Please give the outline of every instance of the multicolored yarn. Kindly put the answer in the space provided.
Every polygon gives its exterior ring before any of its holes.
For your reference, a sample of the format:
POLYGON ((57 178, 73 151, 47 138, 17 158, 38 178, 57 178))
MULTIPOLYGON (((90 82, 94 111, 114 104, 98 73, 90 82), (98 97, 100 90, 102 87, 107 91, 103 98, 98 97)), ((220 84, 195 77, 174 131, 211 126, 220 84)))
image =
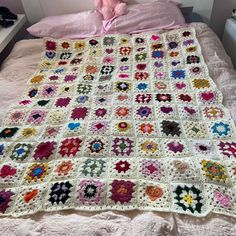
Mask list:
POLYGON ((193 28, 187 27, 162 33, 153 32, 133 35, 107 35, 103 37, 74 41, 45 39, 44 43, 45 49, 39 69, 29 80, 22 99, 11 107, 0 129, 0 215, 19 216, 33 214, 39 211, 49 211, 67 209, 73 209, 93 211, 106 210, 129 210, 133 209, 182 213, 200 217, 212 212, 236 216, 236 141, 235 126, 231 119, 228 110, 222 106, 222 96, 209 75, 193 28))

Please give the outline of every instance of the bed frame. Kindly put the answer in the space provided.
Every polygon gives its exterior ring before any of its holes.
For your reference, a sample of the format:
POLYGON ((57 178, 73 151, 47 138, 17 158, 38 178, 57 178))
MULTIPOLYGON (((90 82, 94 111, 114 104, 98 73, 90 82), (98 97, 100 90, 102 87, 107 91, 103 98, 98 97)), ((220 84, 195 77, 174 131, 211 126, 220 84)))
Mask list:
MULTIPOLYGON (((91 10, 94 9, 94 0, 22 0, 22 4, 23 4, 26 15, 30 24, 36 23, 37 22, 42 18, 48 16, 66 14, 79 12, 87 10, 91 10)), ((174 0, 180 2, 183 7, 193 7, 194 5, 195 0, 174 0)), ((139 3, 146 3, 147 1, 152 2, 157 1, 155 0, 128 0, 128 5, 139 3)))

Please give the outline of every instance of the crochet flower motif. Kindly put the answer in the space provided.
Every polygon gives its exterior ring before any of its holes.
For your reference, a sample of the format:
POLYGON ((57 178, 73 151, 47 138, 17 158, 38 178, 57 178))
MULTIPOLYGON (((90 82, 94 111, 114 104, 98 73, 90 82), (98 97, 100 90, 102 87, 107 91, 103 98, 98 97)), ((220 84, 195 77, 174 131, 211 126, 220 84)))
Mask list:
MULTIPOLYGON (((63 60, 69 60, 71 58, 72 54, 71 52, 63 52, 62 54, 61 52, 60 59, 63 60)), ((60 61, 59 60, 58 65, 66 65, 67 63, 67 61, 60 61)))
POLYGON ((203 173, 204 171, 204 176, 206 176, 209 180, 219 182, 221 182, 225 183, 228 179, 228 175, 227 177, 226 171, 224 166, 217 162, 212 161, 202 160, 201 162, 203 173))
POLYGON ((72 184, 68 181, 64 182, 62 182, 58 183, 58 182, 54 184, 53 185, 50 190, 51 190, 49 200, 53 206, 55 204, 59 205, 60 203, 65 204, 70 197, 71 199, 70 192, 71 194, 71 190, 69 190, 73 187, 72 184))
POLYGON ((47 126, 45 129, 43 136, 46 138, 55 138, 58 134, 60 130, 60 127, 51 126, 47 126))
POLYGON ((28 118, 27 122, 33 124, 40 124, 45 121, 46 116, 47 112, 43 110, 33 110, 30 114, 28 118))
POLYGON ((199 66, 195 66, 191 68, 190 67, 190 72, 194 74, 195 75, 199 75, 202 71, 202 70, 199 66))
POLYGON ((25 113, 21 111, 16 111, 11 113, 10 112, 9 120, 10 118, 10 123, 12 124, 16 124, 21 122, 21 121, 23 122, 25 118, 25 113))
POLYGON ((24 128, 22 131, 22 136, 24 139, 28 139, 35 136, 37 132, 38 131, 34 128, 24 128))
POLYGON ((191 34, 191 32, 187 31, 185 31, 181 34, 185 37, 189 37, 191 34))
POLYGON ((145 41, 145 39, 143 38, 138 37, 135 39, 135 43, 139 44, 143 44, 145 41))
POLYGON ((130 47, 121 47, 120 50, 120 55, 125 56, 127 56, 131 54, 132 48, 130 47))
POLYGON ((176 83, 175 84, 175 88, 179 90, 182 90, 186 88, 187 86, 187 84, 183 82, 178 82, 176 83))
POLYGON ((76 80, 77 77, 74 75, 66 75, 64 79, 65 82, 74 82, 72 81, 76 80))
POLYGON ((106 166, 106 162, 104 160, 100 159, 87 159, 82 165, 82 169, 81 171, 84 176, 95 177, 100 177, 106 170, 105 171, 106 166))
POLYGON ((184 149, 184 145, 181 143, 177 141, 171 141, 173 142, 169 142, 167 145, 169 150, 175 153, 182 153, 184 149))
POLYGON ((0 178, 4 179, 8 177, 11 177, 17 174, 17 169, 11 166, 12 165, 5 164, 7 165, 3 165, 0 169, 0 178))
POLYGON ((68 42, 62 42, 61 45, 62 48, 65 49, 69 49, 70 47, 70 43, 68 42))
POLYGON ((70 132, 78 131, 81 127, 81 123, 79 122, 74 123, 76 122, 67 124, 67 131, 70 132))
POLYGON ((146 60, 147 56, 147 53, 139 53, 141 54, 136 54, 135 56, 135 60, 138 61, 142 61, 146 60))
POLYGON ((206 155, 211 153, 212 151, 212 147, 210 143, 209 144, 205 143, 197 142, 194 144, 194 147, 195 151, 201 154, 205 154, 206 155))
POLYGON ((104 45, 106 46, 110 46, 114 45, 115 41, 115 37, 104 37, 103 42, 104 45))
POLYGON ((187 57, 186 62, 188 63, 186 64, 200 63, 200 57, 192 55, 188 56, 187 57))
POLYGON ((71 98, 67 97, 65 98, 58 98, 56 101, 56 102, 55 106, 58 107, 67 107, 69 104, 71 100, 71 98))
POLYGON ((171 94, 156 94, 156 101, 163 102, 171 102, 172 101, 172 97, 171 94))
POLYGON ((148 84, 146 83, 139 83, 139 85, 138 83, 136 87, 137 89, 137 90, 142 92, 148 90, 148 84))
POLYGON ((93 65, 87 65, 85 69, 85 72, 88 74, 96 74, 98 72, 99 68, 97 66, 93 65))
POLYGON ((17 160, 22 161, 26 159, 30 153, 32 148, 33 147, 29 144, 23 143, 19 143, 15 145, 10 156, 11 159, 13 160, 17 160))
POLYGON ((89 94, 92 90, 92 85, 88 84, 78 84, 77 88, 77 92, 80 94, 89 94))
POLYGON ((146 178, 149 178, 153 180, 160 180, 164 175, 164 171, 162 167, 161 166, 160 162, 156 160, 142 160, 141 163, 141 171, 142 175, 146 178))
POLYGON ((38 106, 41 107, 46 107, 49 103, 50 105, 50 100, 39 100, 37 103, 38 106))
POLYGON ((78 96, 76 99, 76 102, 79 104, 83 104, 87 102, 89 99, 90 98, 86 95, 80 95, 82 96, 78 96))
POLYGON ((81 58, 73 58, 70 62, 71 65, 78 65, 82 63, 83 59, 81 58))
POLYGON ((93 81, 94 80, 94 76, 90 74, 87 74, 83 76, 83 80, 86 81, 93 81))
POLYGON ((104 57, 103 62, 104 63, 109 64, 113 64, 115 59, 113 58, 115 57, 106 56, 108 57, 104 57))
POLYGON ((28 96, 31 98, 37 97, 36 96, 38 93, 38 89, 30 89, 29 93, 28 91, 28 96))
POLYGON ((160 109, 161 113, 167 114, 171 114, 174 110, 171 106, 161 106, 160 109))
POLYGON ((215 101, 217 97, 217 93, 214 91, 203 91, 205 92, 200 92, 199 95, 200 100, 204 103, 210 104, 211 103, 215 102, 215 101))
POLYGON ((74 48, 80 51, 82 51, 85 47, 86 45, 84 41, 76 41, 74 45, 74 48))
POLYGON ((49 159, 49 158, 53 153, 56 147, 56 142, 52 141, 47 141, 49 142, 42 142, 38 144, 34 152, 34 155, 33 156, 35 160, 40 160, 49 159))
POLYGON ((178 96, 181 101, 186 102, 191 102, 192 100, 191 96, 187 94, 181 94, 178 96))
POLYGON ((74 165, 71 160, 67 160, 69 161, 63 161, 59 163, 56 167, 56 168, 54 172, 59 176, 66 176, 74 169, 74 165))
POLYGON ((116 98, 119 102, 125 102, 129 100, 131 98, 126 94, 118 94, 116 98))
POLYGON ((163 48, 163 44, 159 43, 155 44, 152 44, 151 49, 154 50, 162 49, 163 48))
POLYGON ((131 164, 129 162, 125 161, 121 161, 123 160, 120 161, 116 163, 115 162, 115 167, 114 169, 119 173, 124 172, 122 173, 126 173, 130 168, 131 164))
POLYGON ((56 50, 57 47, 56 42, 48 40, 47 42, 46 40, 45 47, 46 45, 46 50, 56 50))
POLYGON ((209 88, 210 87, 210 83, 209 80, 205 79, 194 79, 193 82, 194 87, 198 89, 209 88))
POLYGON ((134 152, 134 141, 128 138, 123 138, 124 137, 120 138, 116 138, 113 140, 112 147, 112 152, 117 156, 121 155, 122 156, 126 155, 129 156, 134 152))
POLYGON ((139 125, 139 131, 140 131, 144 134, 152 134, 154 130, 154 125, 153 125, 149 123, 143 123, 139 125))
POLYGON ((146 118, 150 116, 151 116, 152 112, 152 109, 151 108, 146 106, 142 106, 141 108, 140 106, 136 112, 137 115, 141 118, 146 118))
POLYGON ((74 120, 80 120, 80 119, 84 120, 88 114, 88 108, 86 107, 76 107, 78 108, 74 108, 72 111, 71 118, 74 120))
POLYGON ((145 193, 151 201, 156 201, 156 200, 161 198, 164 194, 164 192, 162 188, 157 186, 147 186, 145 190, 145 193))
POLYGON ((217 122, 215 123, 211 126, 211 132, 218 137, 224 137, 228 136, 231 132, 230 125, 226 123, 220 122, 219 123, 217 122))
POLYGON ((46 51, 45 56, 46 58, 51 59, 55 58, 56 57, 56 53, 52 51, 46 51))
POLYGON ((145 142, 141 143, 140 147, 143 152, 147 154, 155 153, 158 149, 159 150, 158 144, 156 142, 152 141, 150 141, 146 140, 145 142))
POLYGON ((192 185, 191 187, 185 185, 183 186, 178 185, 174 191, 174 193, 175 205, 179 206, 182 210, 186 212, 189 211, 194 214, 195 213, 201 213, 203 205, 203 202, 202 191, 192 185))
POLYGON ((24 194, 23 199, 25 203, 29 203, 39 195, 39 189, 35 189, 37 188, 33 189, 31 190, 33 191, 29 191, 24 194))
POLYGON ((113 70, 114 72, 115 67, 110 65, 103 65, 100 72, 102 72, 100 73, 104 75, 108 75, 112 74, 113 70))
POLYGON ((11 128, 5 128, 2 130, 1 130, 0 134, 0 138, 6 139, 7 138, 11 138, 16 134, 19 129, 18 127, 15 127, 11 128))
POLYGON ((208 119, 213 120, 219 118, 223 118, 225 114, 223 110, 224 109, 222 109, 218 107, 205 107, 203 110, 204 114, 208 119))
POLYGON ((38 181, 43 181, 45 178, 49 173, 49 168, 48 163, 34 163, 34 164, 30 166, 26 173, 25 180, 29 182, 28 183, 34 182, 36 183, 38 181))
POLYGON ((104 121, 94 121, 96 122, 92 122, 89 127, 89 131, 90 131, 97 134, 105 134, 109 129, 109 123, 104 121))
POLYGON ((153 51, 152 54, 152 58, 155 59, 163 59, 164 57, 164 52, 160 50, 156 50, 158 51, 153 51))
POLYGON ((117 109, 116 107, 115 113, 118 118, 127 118, 128 117, 130 113, 130 109, 127 107, 118 107, 117 109))
POLYGON ((89 44, 92 46, 96 46, 100 43, 96 40, 94 39, 90 39, 92 40, 89 40, 89 44))
POLYGON ((178 43, 173 41, 171 42, 169 42, 168 45, 170 49, 174 49, 178 47, 178 43))
POLYGON ((171 74, 171 77, 175 79, 184 79, 186 75, 186 74, 185 70, 173 70, 171 74))
POLYGON ((152 99, 152 94, 137 94, 135 98, 135 102, 140 103, 150 103, 152 99))
POLYGON ((80 203, 84 204, 93 205, 97 205, 101 203, 102 202, 102 198, 105 191, 105 183, 95 180, 84 180, 80 181, 77 191, 77 198, 80 203))
POLYGON ((58 88, 56 85, 45 85, 43 88, 42 92, 42 96, 47 97, 51 97, 55 96, 58 88))
POLYGON ((15 193, 9 190, 8 191, 4 189, 0 191, 0 213, 5 213, 9 207, 9 205, 12 200, 12 196, 16 195, 15 194, 15 193))
POLYGON ((168 136, 179 136, 181 135, 181 131, 180 124, 174 121, 163 120, 161 123, 162 132, 168 136))
POLYGON ((219 149, 223 155, 224 155, 228 157, 235 157, 236 159, 236 142, 223 141, 219 141, 221 142, 218 144, 219 149))
POLYGON ((121 133, 124 133, 128 132, 131 128, 132 127, 130 123, 123 121, 121 122, 119 122, 115 124, 116 129, 121 133))
POLYGON ((154 83, 154 87, 158 90, 165 90, 167 88, 167 84, 166 83, 162 81, 159 81, 154 83))
POLYGON ((119 202, 121 204, 129 203, 132 200, 135 186, 135 183, 131 182, 132 181, 118 180, 113 180, 113 181, 111 184, 111 191, 110 189, 111 194, 110 198, 116 203, 118 203, 119 202))
POLYGON ((227 194, 224 193, 220 191, 215 190, 213 194, 215 202, 219 204, 221 207, 226 208, 230 207, 232 205, 231 201, 231 197, 227 194))
POLYGON ((188 39, 184 41, 183 44, 184 46, 188 46, 192 44, 194 44, 194 40, 192 39, 188 39))
POLYGON ((99 108, 95 110, 95 115, 99 118, 103 118, 107 113, 108 112, 107 109, 103 108, 99 108))
POLYGON ((116 82, 116 90, 122 92, 128 92, 131 88, 131 84, 129 82, 125 82, 121 81, 123 82, 116 82))
POLYGON ((187 169, 188 171, 190 167, 189 164, 183 161, 182 161, 177 160, 173 161, 173 164, 175 168, 178 173, 182 174, 186 173, 187 169))
POLYGON ((69 138, 64 140, 63 140, 60 147, 60 151, 59 152, 62 156, 63 157, 68 156, 66 157, 74 156, 80 151, 82 140, 79 138, 69 138))
POLYGON ((194 118, 195 115, 196 117, 197 112, 194 108, 190 107, 183 107, 183 110, 188 117, 193 118, 194 118))
POLYGON ((169 53, 170 58, 171 57, 175 57, 179 56, 180 52, 178 51, 173 51, 169 53))
POLYGON ((104 149, 105 143, 101 141, 103 140, 100 139, 94 139, 93 141, 89 142, 88 147, 89 151, 90 149, 91 154, 101 153, 104 149))
POLYGON ((148 79, 149 75, 147 72, 136 72, 134 76, 136 80, 144 80, 148 79))

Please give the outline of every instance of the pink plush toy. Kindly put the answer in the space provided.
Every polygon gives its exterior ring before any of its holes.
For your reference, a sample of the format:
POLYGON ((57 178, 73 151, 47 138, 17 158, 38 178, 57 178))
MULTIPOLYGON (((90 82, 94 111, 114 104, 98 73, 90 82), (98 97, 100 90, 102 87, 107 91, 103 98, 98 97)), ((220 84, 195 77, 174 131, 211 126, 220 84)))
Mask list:
POLYGON ((126 14, 126 1, 128 0, 95 0, 95 4, 96 8, 103 16, 104 20, 108 20, 114 17, 114 16, 118 16, 126 14))

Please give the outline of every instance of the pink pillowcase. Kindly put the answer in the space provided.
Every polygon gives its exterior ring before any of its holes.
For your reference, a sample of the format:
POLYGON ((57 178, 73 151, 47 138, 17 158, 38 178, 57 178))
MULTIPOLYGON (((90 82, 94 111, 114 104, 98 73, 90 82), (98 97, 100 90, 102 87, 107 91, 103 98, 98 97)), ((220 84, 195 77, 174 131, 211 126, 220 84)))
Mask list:
POLYGON ((127 14, 122 16, 116 17, 107 21, 103 21, 103 26, 106 33, 131 33, 129 34, 143 32, 152 30, 165 29, 171 29, 180 27, 186 24, 183 15, 178 7, 178 3, 172 1, 164 0, 157 0, 159 1, 149 3, 130 5, 127 9, 127 14))
POLYGON ((102 20, 102 16, 99 12, 95 11, 88 11, 75 14, 71 14, 56 16, 52 16, 44 18, 37 23, 33 25, 27 29, 30 34, 37 37, 45 37, 62 38, 69 39, 84 38, 101 35, 103 33, 102 20))

